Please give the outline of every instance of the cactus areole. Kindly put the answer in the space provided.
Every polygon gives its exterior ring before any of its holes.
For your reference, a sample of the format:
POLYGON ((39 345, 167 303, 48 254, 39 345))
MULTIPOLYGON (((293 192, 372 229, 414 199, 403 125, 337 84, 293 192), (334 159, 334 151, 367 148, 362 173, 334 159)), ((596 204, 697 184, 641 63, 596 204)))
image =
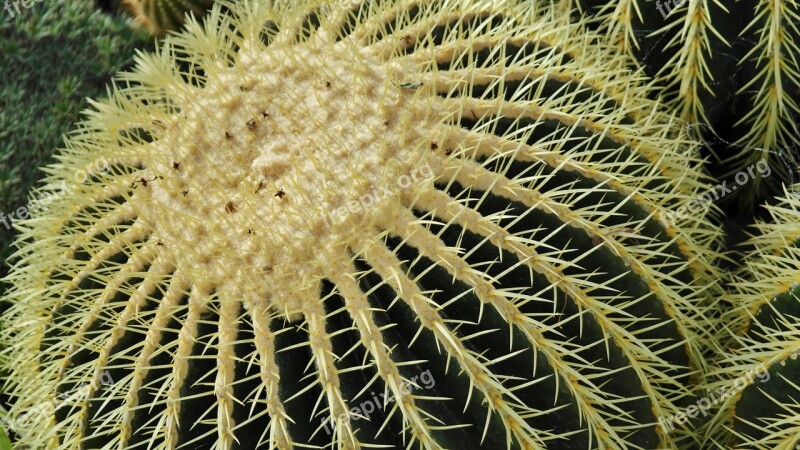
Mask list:
POLYGON ((649 89, 623 56, 585 37, 588 32, 538 2, 494 1, 273 2, 246 0, 217 4, 202 24, 190 19, 184 32, 166 38, 157 54, 140 54, 135 71, 120 74, 108 99, 99 102, 71 136, 41 188, 72 182, 59 201, 23 221, 0 336, 9 367, 10 423, 28 448, 284 449, 369 447, 570 449, 581 448, 682 448, 700 439, 693 431, 660 429, 657 420, 680 412, 692 398, 691 383, 704 370, 703 353, 713 337, 703 312, 714 289, 713 247, 720 236, 701 213, 676 213, 703 188, 699 158, 674 117, 645 96, 649 89), (110 168, 77 182, 73 174, 102 156, 110 168))

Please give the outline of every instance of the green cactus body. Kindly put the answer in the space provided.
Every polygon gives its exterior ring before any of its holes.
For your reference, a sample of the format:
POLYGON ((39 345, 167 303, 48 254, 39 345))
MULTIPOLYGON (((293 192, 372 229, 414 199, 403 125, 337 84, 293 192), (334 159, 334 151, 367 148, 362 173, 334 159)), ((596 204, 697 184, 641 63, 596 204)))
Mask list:
POLYGON ((797 357, 800 352, 800 245, 800 186, 796 185, 786 193, 779 203, 768 208, 771 214, 771 221, 757 226, 758 234, 749 241, 755 247, 734 284, 733 309, 723 319, 734 334, 729 345, 730 349, 724 356, 719 368, 712 372, 705 390, 715 397, 718 411, 705 432, 706 448, 764 449, 795 450, 800 444, 800 361, 797 357))
POLYGON ((793 0, 748 0, 725 2, 710 0, 659 1, 639 0, 558 0, 557 4, 564 10, 575 9, 594 15, 611 42, 634 55, 644 68, 665 88, 660 92, 682 111, 681 118, 697 125, 697 130, 709 144, 717 163, 711 168, 716 176, 728 177, 763 160, 774 169, 775 175, 756 174, 755 178, 736 193, 749 211, 757 202, 751 200, 763 194, 779 194, 783 182, 793 183, 797 178, 797 168, 800 163, 800 57, 800 4, 793 0))
POLYGON ((169 30, 177 30, 183 25, 186 13, 192 13, 198 18, 204 16, 213 4, 215 0, 123 0, 131 15, 143 26, 156 36, 164 36, 169 30))
POLYGON ((537 2, 447 1, 413 2, 282 3, 243 1, 215 6, 203 26, 191 19, 182 35, 167 36, 159 53, 140 55, 136 70, 121 75, 110 99, 94 102, 95 109, 72 136, 46 181, 57 185, 103 155, 111 167, 74 186, 62 202, 24 222, 18 261, 9 276, 11 308, 2 316, 2 340, 12 373, 8 381, 16 432, 29 448, 219 448, 369 447, 573 449, 685 448, 699 437, 693 432, 667 433, 657 419, 677 413, 692 399, 692 384, 704 370, 704 353, 714 339, 704 314, 718 278, 712 265, 719 233, 701 213, 685 217, 674 211, 700 193, 704 183, 696 150, 675 117, 650 99, 642 76, 627 70, 628 60, 537 2))

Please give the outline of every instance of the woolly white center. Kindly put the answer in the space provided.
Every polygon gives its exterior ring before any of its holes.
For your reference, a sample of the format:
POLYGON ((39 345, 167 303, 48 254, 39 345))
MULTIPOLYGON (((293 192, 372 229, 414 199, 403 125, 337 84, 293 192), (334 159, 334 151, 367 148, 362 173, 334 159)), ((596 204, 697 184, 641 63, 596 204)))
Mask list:
POLYGON ((442 118, 432 102, 423 100, 422 89, 394 72, 363 48, 346 41, 332 44, 320 38, 288 47, 279 46, 242 48, 234 67, 220 67, 195 97, 185 103, 164 136, 152 144, 144 162, 151 179, 137 188, 132 202, 156 233, 165 255, 196 284, 242 298, 270 302, 275 309, 295 318, 307 302, 319 302, 320 280, 325 278, 326 268, 338 267, 348 247, 399 194, 431 178, 433 171, 425 156, 432 143, 431 131, 442 118))

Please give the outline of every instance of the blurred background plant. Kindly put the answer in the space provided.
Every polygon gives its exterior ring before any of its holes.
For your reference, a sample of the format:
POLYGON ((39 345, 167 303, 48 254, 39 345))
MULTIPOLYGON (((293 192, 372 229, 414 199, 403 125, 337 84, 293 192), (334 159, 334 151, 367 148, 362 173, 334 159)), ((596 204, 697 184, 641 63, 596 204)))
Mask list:
MULTIPOLYGON (((63 143, 63 137, 80 117, 81 111, 88 106, 87 97, 95 98, 105 95, 107 85, 114 74, 132 63, 136 49, 153 48, 154 41, 147 33, 132 26, 129 18, 103 12, 92 0, 72 0, 68 2, 52 1, 38 3, 12 17, 4 11, 0 16, 0 67, 5 68, 5 75, 0 80, 0 212, 8 215, 25 205, 30 188, 43 176, 39 169, 63 143)), ((0 223, 0 279, 7 271, 7 260, 12 251, 10 245, 15 232, 0 223)))
MULTIPOLYGON (((155 36, 164 36, 168 31, 180 29, 187 13, 191 13, 200 19, 213 4, 215 0, 122 0, 124 9, 142 26, 155 36)), ((110 5, 118 9, 120 5, 110 5)))

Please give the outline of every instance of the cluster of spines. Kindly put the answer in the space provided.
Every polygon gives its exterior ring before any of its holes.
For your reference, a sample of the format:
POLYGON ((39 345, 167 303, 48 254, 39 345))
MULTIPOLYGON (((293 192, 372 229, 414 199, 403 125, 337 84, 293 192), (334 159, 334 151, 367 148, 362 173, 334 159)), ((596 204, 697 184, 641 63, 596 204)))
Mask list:
POLYGON ((121 445, 157 439, 165 449, 183 443, 183 415, 198 414, 196 423, 211 429, 192 440, 200 442, 212 435, 214 448, 229 448, 251 420, 271 418, 259 442, 276 449, 305 443, 293 437, 298 419, 289 411, 306 390, 316 391, 311 415, 333 420, 330 444, 347 449, 370 445, 350 421, 340 419, 350 405, 341 380, 351 371, 375 371, 364 390, 380 382, 396 401, 380 429, 399 413, 404 443, 440 449, 439 435, 471 424, 442 422, 423 407, 440 398, 401 390, 411 378, 402 367, 420 364, 413 359, 398 361, 399 349, 386 339, 391 325, 377 323, 397 303, 413 312, 419 328, 408 333, 439 346, 446 361, 455 363, 468 385, 467 403, 485 402, 486 424, 475 424, 480 438, 533 449, 563 443, 571 434, 552 433, 553 422, 535 425, 555 411, 528 407, 518 396, 550 375, 521 381, 493 370, 528 349, 489 359, 474 348, 481 337, 495 331, 461 332, 482 322, 484 304, 550 364, 556 389, 572 400, 591 447, 631 448, 631 436, 646 427, 657 436, 658 447, 679 448, 694 436, 671 436, 624 408, 636 399, 618 398, 602 380, 623 370, 587 358, 579 336, 559 336, 575 319, 583 330, 585 316, 599 325, 601 337, 589 346, 624 357, 654 416, 673 414, 693 392, 667 374, 676 367, 663 356, 677 348, 686 358, 682 372, 703 371, 702 353, 712 338, 705 319, 707 291, 715 282, 713 246, 720 235, 700 214, 682 218, 669 213, 703 189, 697 160, 677 119, 643 98, 646 90, 611 50, 577 34, 576 29, 523 5, 447 1, 385 4, 345 10, 345 21, 358 22, 350 36, 373 45, 388 60, 435 67, 416 76, 440 97, 432 100, 452 111, 452 121, 434 130, 440 152, 432 155, 438 182, 419 185, 394 201, 373 225, 345 246, 345 253, 326 275, 333 289, 302 311, 303 325, 280 324, 286 317, 268 307, 220 298, 213 286, 198 286, 165 258, 146 221, 125 205, 134 179, 153 179, 137 150, 143 143, 125 130, 143 129, 156 140, 180 103, 203 91, 190 80, 198 74, 177 73, 173 61, 182 57, 203 70, 203 85, 237 57, 233 47, 251 49, 266 31, 272 43, 308 39, 305 19, 315 9, 305 4, 281 11, 294 20, 267 13, 266 1, 228 4, 235 20, 214 9, 204 27, 190 20, 187 33, 166 40, 160 54, 140 57, 138 71, 121 77, 128 86, 115 89, 113 99, 96 103, 97 111, 73 138, 48 179, 55 184, 100 153, 116 164, 112 172, 90 181, 48 213, 25 222, 23 240, 30 240, 9 280, 15 287, 3 331, 16 372, 11 382, 18 402, 13 412, 19 414, 70 386, 88 382, 90 395, 26 431, 31 445, 70 445, 80 439, 121 445), (426 272, 444 271, 481 305, 477 323, 447 317, 459 296, 443 301, 420 284, 426 272), (308 336, 295 344, 280 343, 282 352, 308 348, 308 383, 289 398, 278 396, 278 383, 290 383, 291 361, 279 361, 280 334, 308 336), (487 210, 511 202, 563 224, 541 235, 536 229, 511 231, 517 221, 509 209, 487 210), (647 302, 656 304, 646 314, 664 313, 678 330, 670 337, 645 338, 655 319, 629 315, 647 302), (238 386, 259 379, 258 391, 247 394, 260 409, 240 424, 233 420, 238 386), (506 273, 521 269, 548 282, 533 295, 499 283, 506 273), (185 406, 190 376, 197 386, 212 384, 213 411, 194 411, 185 406), (558 304, 550 290, 573 300, 577 308, 575 317, 558 318, 558 313, 525 313, 537 303, 558 304), (467 234, 496 248, 492 260, 471 263, 473 250, 460 244, 467 234), (507 20, 493 10, 524 19, 511 37, 491 30, 492 17, 507 20), (598 267, 594 273, 580 273, 582 265, 600 254, 619 265, 611 279, 598 267), (465 64, 483 51, 506 57, 501 66, 471 67, 465 64), (611 285, 632 275, 647 293, 637 298, 611 285), (556 129, 528 144, 538 125, 513 126, 525 119, 555 124, 556 129), (336 336, 354 330, 357 340, 343 352, 336 352, 336 336), (258 372, 237 379, 238 362, 258 360, 258 372), (331 333, 327 325, 345 311, 351 319, 349 327, 331 333), (367 363, 342 368, 337 362, 361 350, 367 363), (382 287, 395 293, 378 308, 369 297, 382 287), (505 46, 534 46, 533 55, 504 55, 505 46), (516 81, 524 81, 504 100, 490 93, 516 81), (115 370, 116 384, 103 388, 99 381, 105 368, 115 370), (206 372, 188 369, 192 358, 216 363, 206 372), (380 19, 398 18, 395 30, 376 32, 380 19), (449 26, 483 12, 492 11, 469 27, 449 26), (163 367, 153 360, 171 356, 163 377, 146 378, 163 367), (28 391, 27 378, 41 379, 44 393, 28 391), (450 31, 439 45, 429 30, 439 27, 450 31), (139 335, 140 343, 118 350, 121 340, 139 335), (164 409, 143 420, 140 411, 163 405, 164 409), (568 230, 580 247, 562 241, 561 229, 568 230), (489 275, 505 258, 513 259, 500 274, 489 275), (561 83, 555 93, 544 94, 546 81, 561 83), (512 118, 509 131, 498 131, 502 117, 512 118), (96 418, 90 417, 101 402, 111 407, 96 418), (344 305, 331 311, 323 307, 338 297, 344 305), (144 392, 155 392, 151 405, 141 404, 144 392), (405 247, 417 256, 408 260, 397 255, 405 247), (267 18, 277 20, 278 30, 264 29, 267 18), (363 286, 371 275, 380 281, 370 290, 363 286), (59 312, 60 316, 41 320, 41 311, 59 312), (531 165, 530 171, 515 172, 518 162, 531 165), (432 262, 428 269, 414 268, 423 258, 432 262), (576 255, 590 241, 594 250, 576 255), (470 97, 479 85, 486 93, 470 97))
POLYGON ((780 174, 766 181, 760 173, 743 191, 749 201, 759 192, 776 191, 781 181, 793 182, 800 155, 800 129, 796 126, 800 115, 800 6, 795 0, 751 0, 725 4, 716 0, 662 1, 626 0, 610 2, 603 0, 558 0, 553 2, 561 11, 587 13, 596 16, 609 40, 622 50, 639 56, 639 60, 652 63, 648 69, 687 123, 696 124, 697 134, 711 143, 727 145, 726 153, 714 155, 724 167, 718 175, 728 177, 763 160, 780 174))
POLYGON ((732 281, 733 293, 723 304, 730 310, 721 319, 730 336, 718 367, 711 372, 705 391, 716 399, 714 406, 717 411, 705 430, 704 447, 754 449, 796 449, 800 443, 800 361, 797 357, 800 352, 800 194, 799 185, 787 189, 777 205, 769 206, 770 220, 756 226, 754 235, 747 243, 752 248, 745 265, 732 281))

